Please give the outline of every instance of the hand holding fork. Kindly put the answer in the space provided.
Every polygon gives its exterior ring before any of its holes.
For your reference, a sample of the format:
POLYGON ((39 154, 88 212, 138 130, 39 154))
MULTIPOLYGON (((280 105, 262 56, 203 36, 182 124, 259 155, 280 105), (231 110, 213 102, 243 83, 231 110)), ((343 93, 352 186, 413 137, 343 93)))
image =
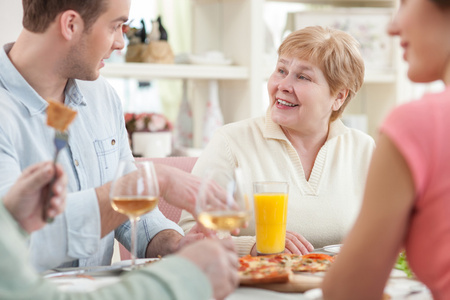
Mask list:
POLYGON ((68 132, 64 131, 55 130, 54 144, 55 144, 56 151, 53 162, 55 171, 55 173, 52 179, 43 189, 41 195, 41 199, 43 199, 43 212, 42 217, 44 221, 48 223, 52 223, 54 219, 47 216, 47 213, 50 206, 50 201, 53 195, 52 188, 53 190, 53 185, 56 179, 56 164, 58 155, 61 150, 67 145, 68 141, 68 132))

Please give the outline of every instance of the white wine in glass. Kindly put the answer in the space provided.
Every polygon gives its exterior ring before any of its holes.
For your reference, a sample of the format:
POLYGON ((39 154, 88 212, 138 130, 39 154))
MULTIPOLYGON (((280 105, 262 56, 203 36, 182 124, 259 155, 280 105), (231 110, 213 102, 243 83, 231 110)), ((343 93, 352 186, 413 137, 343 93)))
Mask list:
POLYGON ((238 168, 231 172, 219 170, 209 170, 204 177, 196 200, 196 208, 199 222, 205 227, 216 231, 220 238, 226 237, 235 229, 244 227, 251 217, 251 203, 244 189, 244 183, 241 169, 238 168))
POLYGON ((131 267, 135 267, 136 253, 136 226, 140 216, 151 211, 157 206, 159 198, 159 188, 155 170, 152 162, 146 161, 139 162, 133 161, 120 161, 116 174, 111 186, 110 197, 113 209, 128 216, 131 224, 131 259, 132 257, 131 267))
POLYGON ((130 217, 138 218, 142 215, 153 210, 157 206, 158 202, 158 197, 146 196, 117 196, 112 199, 112 205, 115 210, 130 217))

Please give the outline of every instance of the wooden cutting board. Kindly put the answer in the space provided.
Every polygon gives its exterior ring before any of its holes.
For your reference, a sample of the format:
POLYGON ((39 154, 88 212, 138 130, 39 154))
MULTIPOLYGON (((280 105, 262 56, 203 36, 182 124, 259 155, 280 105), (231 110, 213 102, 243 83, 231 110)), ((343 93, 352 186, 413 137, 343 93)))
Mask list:
POLYGON ((293 274, 290 278, 289 282, 283 283, 261 284, 241 284, 242 286, 246 286, 264 289, 281 292, 304 292, 311 289, 319 287, 322 281, 322 276, 311 275, 293 274))

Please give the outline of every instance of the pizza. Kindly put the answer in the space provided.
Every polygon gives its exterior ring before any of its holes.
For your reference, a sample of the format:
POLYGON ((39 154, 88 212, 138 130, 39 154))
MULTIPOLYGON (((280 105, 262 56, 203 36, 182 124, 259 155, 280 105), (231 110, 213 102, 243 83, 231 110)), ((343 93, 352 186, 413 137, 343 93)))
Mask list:
POLYGON ((324 254, 316 253, 310 253, 302 256, 301 260, 297 261, 291 265, 291 270, 294 272, 322 272, 327 271, 333 262, 335 257, 324 254))
POLYGON ((322 272, 327 270, 335 259, 331 256, 324 254, 315 253, 303 255, 291 254, 284 253, 280 254, 254 257, 250 255, 239 258, 240 265, 239 269, 240 285, 249 285, 265 283, 287 283, 294 272, 322 272))
POLYGON ((243 285, 248 284, 271 283, 281 283, 288 282, 291 272, 286 266, 286 261, 289 257, 283 254, 278 255, 256 256, 248 255, 240 258, 239 261, 240 265, 238 270, 241 284, 243 285))
POLYGON ((51 100, 48 100, 49 105, 47 109, 47 125, 48 125, 60 131, 65 131, 76 116, 77 112, 69 108, 63 104, 59 102, 51 100))

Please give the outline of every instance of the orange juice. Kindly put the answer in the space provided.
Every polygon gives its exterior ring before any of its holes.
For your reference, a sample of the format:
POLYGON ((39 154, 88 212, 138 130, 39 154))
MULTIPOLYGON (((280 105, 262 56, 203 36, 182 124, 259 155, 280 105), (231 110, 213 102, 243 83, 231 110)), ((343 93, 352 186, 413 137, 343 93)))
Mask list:
POLYGON ((254 194, 254 205, 256 229, 256 246, 257 252, 266 254, 279 253, 284 251, 285 247, 286 226, 287 214, 288 194, 280 193, 263 193, 259 194, 254 194))

